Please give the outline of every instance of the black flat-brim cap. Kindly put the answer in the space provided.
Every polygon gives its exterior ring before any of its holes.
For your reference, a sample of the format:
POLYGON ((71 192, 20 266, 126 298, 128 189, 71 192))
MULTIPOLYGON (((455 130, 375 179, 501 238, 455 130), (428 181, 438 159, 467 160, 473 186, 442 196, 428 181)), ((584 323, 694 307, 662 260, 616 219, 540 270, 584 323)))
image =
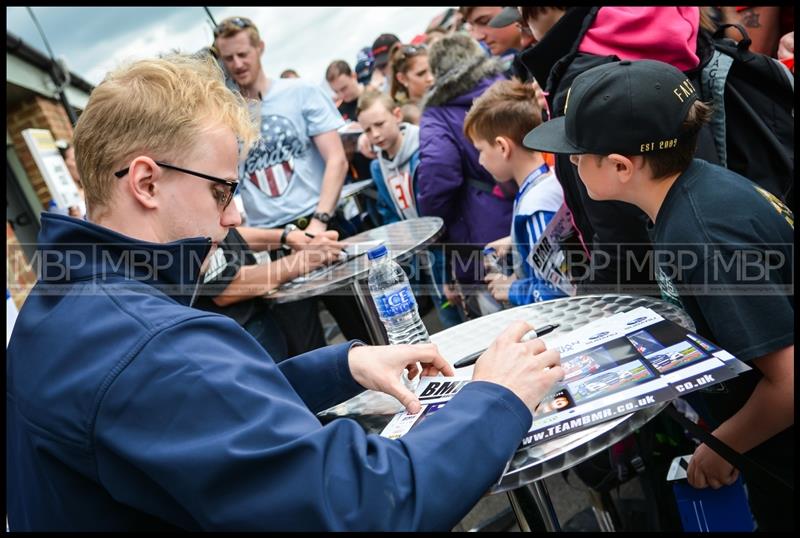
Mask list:
POLYGON ((523 146, 530 149, 551 153, 564 154, 582 154, 588 152, 576 145, 567 138, 566 131, 566 117, 562 116, 550 120, 541 124, 526 134, 523 140, 523 146))
POLYGON ((699 95, 684 73, 670 64, 653 60, 622 60, 597 66, 587 70, 577 76, 568 90, 564 103, 564 115, 544 123, 527 134, 523 140, 524 147, 541 151, 564 154, 590 154, 607 155, 613 153, 632 155, 669 150, 688 142, 682 131, 682 123, 699 95))
POLYGON ((489 21, 488 26, 495 28, 501 28, 506 27, 520 20, 521 20, 521 15, 517 7, 513 6, 509 7, 504 7, 501 12, 489 21))

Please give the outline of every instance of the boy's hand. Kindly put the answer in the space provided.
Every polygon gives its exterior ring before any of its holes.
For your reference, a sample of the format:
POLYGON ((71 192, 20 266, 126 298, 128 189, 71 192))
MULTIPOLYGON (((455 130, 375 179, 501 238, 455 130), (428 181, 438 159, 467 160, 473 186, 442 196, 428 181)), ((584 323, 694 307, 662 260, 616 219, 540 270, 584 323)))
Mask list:
POLYGON ((377 154, 372 150, 372 146, 366 134, 362 133, 358 138, 357 144, 357 148, 360 153, 369 159, 377 159, 377 154))
POLYGON ((507 236, 491 242, 486 245, 486 248, 494 248, 499 258, 504 258, 510 251, 512 247, 512 241, 510 236, 507 236))
POLYGON ((444 285, 444 291, 446 299, 453 305, 459 307, 463 306, 461 296, 453 283, 448 283, 444 285))
POLYGON ((518 279, 515 275, 506 276, 496 273, 491 273, 484 278, 484 281, 488 283, 488 290, 496 301, 508 302, 510 289, 512 283, 518 279))
POLYGON ((726 460, 705 444, 702 444, 697 447, 690 461, 687 471, 687 479, 690 485, 701 490, 709 486, 713 489, 718 489, 724 485, 731 485, 738 479, 739 471, 735 468, 726 460))

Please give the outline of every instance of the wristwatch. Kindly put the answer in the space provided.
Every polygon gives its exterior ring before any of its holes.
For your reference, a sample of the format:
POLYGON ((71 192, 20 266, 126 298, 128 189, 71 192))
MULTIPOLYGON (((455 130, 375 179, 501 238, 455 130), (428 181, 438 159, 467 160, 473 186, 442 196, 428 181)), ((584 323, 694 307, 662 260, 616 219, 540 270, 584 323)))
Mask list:
POLYGON ((330 213, 322 212, 314 212, 312 216, 312 218, 314 218, 326 224, 328 224, 331 219, 331 215, 330 213))
POLYGON ((297 230, 299 228, 295 225, 291 223, 285 226, 283 231, 280 237, 280 241, 281 247, 285 250, 291 250, 291 247, 287 243, 288 234, 293 231, 297 230))

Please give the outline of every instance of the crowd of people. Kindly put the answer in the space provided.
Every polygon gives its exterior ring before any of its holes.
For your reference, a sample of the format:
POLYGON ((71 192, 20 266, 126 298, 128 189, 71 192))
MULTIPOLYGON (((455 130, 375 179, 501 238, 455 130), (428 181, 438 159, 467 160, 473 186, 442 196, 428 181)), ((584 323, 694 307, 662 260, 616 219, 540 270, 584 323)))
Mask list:
MULTIPOLYGON (((347 342, 328 346, 317 298, 274 305, 262 298, 286 282, 338 260, 349 236, 368 228, 426 216, 441 217, 445 228, 438 242, 409 260, 411 281, 445 328, 505 308, 583 294, 612 292, 658 296, 685 309, 701 334, 753 367, 730 383, 687 397, 716 437, 781 477, 793 474, 793 185, 780 189, 749 175, 730 136, 726 155, 714 122, 720 115, 703 92, 719 26, 738 23, 748 29, 751 53, 775 57, 775 69, 793 73, 793 8, 533 7, 468 6, 446 10, 408 43, 383 32, 351 62, 335 58, 323 74, 331 92, 288 69, 273 79, 263 67, 265 45, 258 27, 246 17, 229 17, 215 27, 213 46, 196 55, 170 54, 118 67, 93 91, 64 157, 86 200, 86 206, 43 216, 39 249, 58 254, 59 264, 47 264, 20 313, 8 348, 7 423, 8 521, 11 529, 450 530, 498 478, 529 426, 540 399, 563 377, 558 355, 540 340, 521 341, 530 325, 516 321, 480 356, 471 382, 440 411, 398 441, 367 434, 351 420, 321 424, 314 414, 369 389, 389 393, 414 413, 420 404, 399 376, 455 374, 434 344, 373 346, 354 298, 339 292, 320 297, 347 342), (337 205, 343 184, 370 178, 377 194, 356 219, 337 205), (558 281, 532 255, 559 220, 573 232, 559 246, 558 281), (501 271, 489 270, 481 254, 487 246, 497 253, 501 271), (742 250, 759 255, 760 265, 740 261, 742 250), (741 290, 743 284, 760 286, 755 294, 741 290), (482 464, 464 470, 479 452, 482 464)), ((736 481, 740 471, 705 444, 699 444, 688 467, 689 484, 716 489, 736 481)), ((792 499, 755 486, 748 489, 752 512, 761 530, 793 529, 792 499)))

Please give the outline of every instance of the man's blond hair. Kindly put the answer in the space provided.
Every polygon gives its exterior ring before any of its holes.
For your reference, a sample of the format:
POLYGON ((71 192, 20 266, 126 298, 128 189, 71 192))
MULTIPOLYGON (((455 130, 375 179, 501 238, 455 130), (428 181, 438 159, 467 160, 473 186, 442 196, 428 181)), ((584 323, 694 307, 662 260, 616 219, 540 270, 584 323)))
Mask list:
POLYGON ((225 86, 222 72, 213 58, 171 54, 161 58, 136 61, 111 71, 91 94, 88 103, 75 128, 74 141, 76 162, 85 191, 87 205, 94 217, 96 209, 109 205, 117 179, 114 172, 125 168, 133 158, 139 155, 148 155, 155 159, 170 160, 187 166, 191 164, 176 160, 188 153, 197 142, 202 131, 217 125, 229 127, 241 143, 239 154, 243 156, 257 136, 257 131, 242 97, 225 86))
POLYGON ((215 37, 214 42, 216 46, 216 38, 229 38, 234 36, 243 31, 247 32, 251 43, 254 47, 258 47, 261 40, 259 31, 251 19, 237 16, 227 18, 221 21, 217 26, 214 33, 215 37))

